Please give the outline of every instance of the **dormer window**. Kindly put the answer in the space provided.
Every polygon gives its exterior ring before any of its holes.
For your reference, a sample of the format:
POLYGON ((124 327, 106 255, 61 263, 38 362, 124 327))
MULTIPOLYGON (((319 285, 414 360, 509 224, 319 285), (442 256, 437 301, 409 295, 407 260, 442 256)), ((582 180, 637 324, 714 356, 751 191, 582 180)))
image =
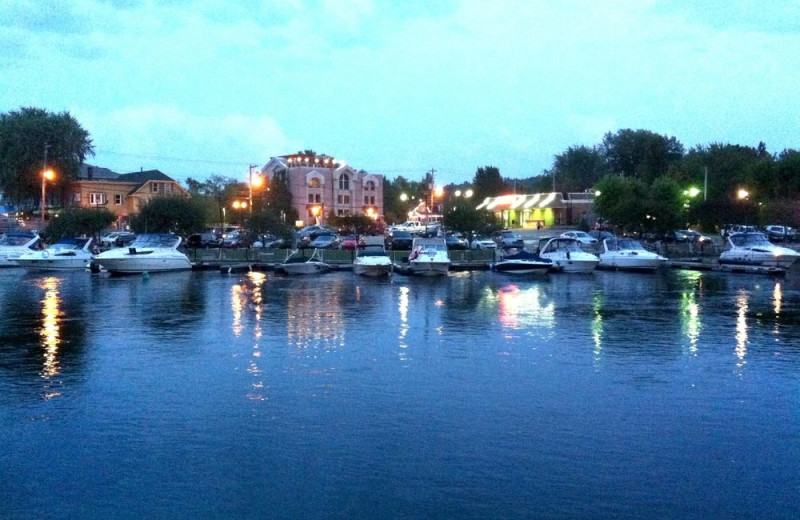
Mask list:
POLYGON ((342 190, 349 190, 350 188, 350 179, 348 175, 346 174, 342 174, 339 178, 339 189, 342 190))

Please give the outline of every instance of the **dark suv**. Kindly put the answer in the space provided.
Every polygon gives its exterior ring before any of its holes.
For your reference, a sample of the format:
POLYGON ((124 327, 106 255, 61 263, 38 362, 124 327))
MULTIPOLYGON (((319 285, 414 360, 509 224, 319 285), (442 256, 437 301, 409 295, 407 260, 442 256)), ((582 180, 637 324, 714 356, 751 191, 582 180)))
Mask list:
POLYGON ((386 243, 388 248, 394 250, 408 250, 412 249, 413 237, 409 231, 395 230, 387 238, 386 243))

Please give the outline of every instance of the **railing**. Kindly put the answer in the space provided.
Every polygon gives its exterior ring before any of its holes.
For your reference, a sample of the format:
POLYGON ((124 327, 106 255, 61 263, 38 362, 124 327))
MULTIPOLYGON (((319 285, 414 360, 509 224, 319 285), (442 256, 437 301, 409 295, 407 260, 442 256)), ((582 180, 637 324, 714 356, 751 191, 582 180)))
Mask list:
MULTIPOLYGON (((224 248, 191 248, 186 250, 187 257, 194 263, 262 263, 269 264, 282 262, 292 250, 286 249, 246 248, 229 249, 224 248)), ((451 262, 455 264, 470 264, 489 263, 495 260, 496 252, 491 250, 453 250, 448 251, 451 262)), ((324 249, 320 251, 324 261, 333 265, 349 265, 353 263, 357 252, 353 250, 324 249)), ((410 250, 387 250, 387 253, 392 261, 399 264, 407 263, 410 250)), ((307 258, 313 254, 314 248, 301 249, 299 254, 307 258)))

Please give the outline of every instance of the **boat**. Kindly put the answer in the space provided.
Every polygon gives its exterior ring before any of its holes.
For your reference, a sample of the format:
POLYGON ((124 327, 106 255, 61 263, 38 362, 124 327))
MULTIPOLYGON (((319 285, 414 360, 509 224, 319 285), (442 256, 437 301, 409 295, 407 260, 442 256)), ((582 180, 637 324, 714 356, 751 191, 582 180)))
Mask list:
POLYGON ((643 247, 639 241, 629 238, 607 238, 602 241, 602 251, 598 254, 599 262, 598 269, 623 270, 654 271, 666 263, 666 258, 653 252, 648 251, 643 247))
POLYGON ((446 245, 446 240, 442 237, 434 237, 432 238, 414 238, 412 244, 412 250, 409 256, 409 269, 412 274, 427 276, 439 276, 448 274, 450 265, 450 261, 446 245))
POLYGON ((19 265, 17 260, 22 254, 33 251, 38 250, 41 240, 38 234, 30 231, 15 231, 6 234, 0 238, 0 267, 15 267, 19 265))
POLYGON ((330 265, 323 261, 321 253, 319 249, 314 249, 312 255, 308 257, 304 256, 303 250, 297 249, 287 256, 287 258, 275 268, 287 274, 292 275, 315 274, 327 272, 331 269, 330 265))
POLYGON ((146 233, 138 235, 134 241, 127 247, 112 249, 96 255, 94 262, 110 273, 121 274, 129 274, 174 271, 191 269, 191 263, 186 255, 177 250, 182 241, 178 235, 167 233, 146 233))
POLYGON ((498 261, 491 264, 491 269, 497 272, 519 275, 536 274, 546 274, 553 266, 553 261, 550 259, 545 259, 536 254, 523 250, 511 255, 505 255, 498 261))
POLYGON ((363 276, 376 277, 386 276, 392 273, 393 267, 392 262, 386 251, 381 237, 377 237, 378 241, 368 240, 373 237, 368 237, 362 247, 356 249, 356 255, 353 262, 353 270, 354 274, 363 276))
POLYGON ((720 253, 719 263, 725 265, 743 265, 788 268, 800 258, 800 253, 792 249, 776 245, 770 242, 762 232, 741 232, 728 235, 727 239, 727 248, 720 253))
POLYGON ((18 264, 29 269, 54 270, 78 270, 90 268, 94 257, 90 249, 92 242, 92 238, 64 238, 40 251, 32 251, 22 254, 17 260, 18 264))
POLYGON ((552 238, 542 238, 539 243, 538 255, 543 258, 551 260, 553 264, 552 270, 567 273, 591 273, 600 262, 597 256, 582 249, 580 243, 577 239, 561 236, 552 238))

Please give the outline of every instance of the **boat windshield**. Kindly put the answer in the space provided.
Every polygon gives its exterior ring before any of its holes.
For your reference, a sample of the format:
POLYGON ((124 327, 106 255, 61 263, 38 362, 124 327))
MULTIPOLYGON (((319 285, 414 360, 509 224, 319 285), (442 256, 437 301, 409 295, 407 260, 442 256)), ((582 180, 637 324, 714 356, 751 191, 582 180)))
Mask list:
POLYGON ((9 233, 0 239, 0 245, 11 246, 21 246, 26 244, 36 237, 31 233, 9 233))
POLYGON ((768 246, 772 245, 763 233, 738 233, 730 236, 730 240, 733 245, 737 247, 768 246))
POLYGON ((65 238, 51 245, 48 249, 57 250, 79 250, 83 248, 87 243, 91 239, 85 238, 65 238))
POLYGON ((171 234, 142 234, 137 236, 133 243, 129 244, 131 248, 172 248, 176 247, 180 240, 179 236, 171 234))
POLYGON ((583 251, 579 244, 578 240, 570 239, 553 239, 546 247, 544 251, 545 253, 562 252, 562 251, 579 252, 583 251))
POLYGON ((358 250, 357 255, 359 257, 366 257, 387 256, 384 247, 379 245, 367 245, 362 249, 358 250))
POLYGON ((607 240, 608 250, 612 251, 631 250, 640 251, 644 250, 644 248, 639 241, 633 239, 629 239, 625 239, 611 240, 607 240))

